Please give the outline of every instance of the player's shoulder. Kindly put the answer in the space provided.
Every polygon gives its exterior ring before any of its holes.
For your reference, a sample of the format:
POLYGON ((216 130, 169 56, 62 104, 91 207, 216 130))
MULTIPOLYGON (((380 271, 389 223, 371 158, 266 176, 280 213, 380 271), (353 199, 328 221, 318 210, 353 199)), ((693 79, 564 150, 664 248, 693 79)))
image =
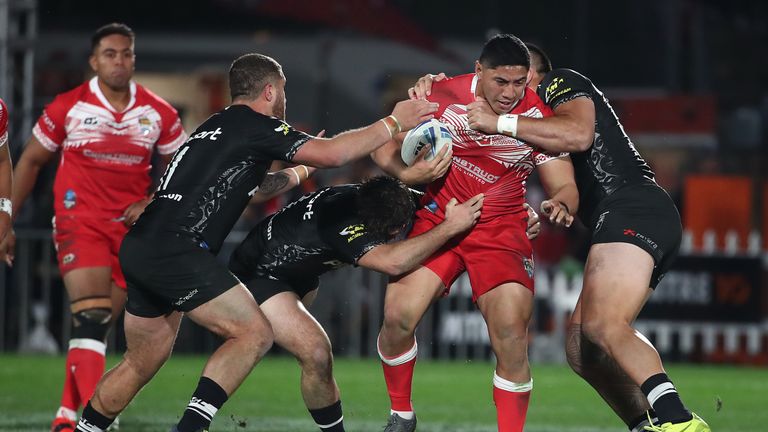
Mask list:
POLYGON ((538 118, 550 115, 550 110, 535 91, 530 88, 526 87, 523 96, 517 106, 513 109, 512 113, 530 117, 538 118))
POLYGON ((167 101, 147 88, 136 82, 136 93, 135 95, 137 104, 148 104, 162 113, 170 113, 174 115, 178 115, 176 109, 167 101))
POLYGON ((90 88, 90 82, 86 81, 76 87, 64 92, 57 94, 47 107, 50 109, 62 109, 67 110, 73 106, 78 102, 88 100, 93 93, 90 88))
POLYGON ((473 81, 475 77, 475 73, 470 73, 447 78, 441 81, 434 82, 432 88, 432 93, 429 99, 434 100, 444 98, 460 98, 464 96, 473 96, 473 81))

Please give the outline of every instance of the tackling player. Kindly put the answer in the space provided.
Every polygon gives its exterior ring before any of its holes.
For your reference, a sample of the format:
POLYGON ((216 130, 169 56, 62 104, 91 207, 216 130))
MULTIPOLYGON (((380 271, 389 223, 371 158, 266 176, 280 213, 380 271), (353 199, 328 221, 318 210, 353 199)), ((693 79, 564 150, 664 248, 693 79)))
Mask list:
MULTIPOLYGON (((51 427, 54 432, 74 429, 77 411, 91 396, 105 366, 106 337, 111 325, 119 316, 125 304, 126 285, 118 260, 118 250, 125 234, 149 201, 151 159, 153 151, 157 151, 166 163, 187 137, 175 109, 163 100, 132 80, 135 62, 133 31, 124 24, 112 23, 99 28, 92 37, 89 63, 96 76, 72 90, 58 95, 45 109, 35 126, 15 169, 16 180, 12 199, 14 213, 18 212, 33 188, 40 169, 61 153, 54 184, 54 239, 59 267, 70 302, 72 322, 61 403, 51 427)), ((10 261, 13 256, 15 238, 11 232, 3 249, 10 261)))
MULTIPOLYGON (((429 100, 440 103, 438 118, 449 126, 453 141, 453 161, 446 176, 430 184, 423 200, 425 207, 417 212, 411 236, 416 236, 430 229, 442 220, 448 202, 453 196, 462 201, 480 192, 485 194, 483 213, 477 225, 466 235, 450 241, 415 270, 391 279, 386 291, 384 322, 377 342, 391 403, 391 414, 385 432, 415 431, 416 421, 411 400, 411 384, 418 350, 414 334, 417 325, 431 303, 444 295, 458 276, 466 271, 469 276, 475 301, 488 326, 491 344, 497 359, 493 382, 493 398, 496 406, 499 431, 522 431, 533 384, 527 358, 527 331, 532 311, 534 266, 531 245, 526 235, 524 200, 525 191, 524 182, 534 167, 538 168, 544 186, 551 199, 545 203, 550 219, 569 226, 579 203, 572 167, 567 155, 552 156, 535 150, 523 141, 497 133, 487 134, 472 130, 467 123, 467 105, 483 99, 499 114, 515 113, 522 116, 541 117, 551 113, 533 91, 526 88, 530 59, 527 47, 513 35, 499 35, 487 41, 475 66, 475 73, 459 76, 437 84, 429 100)), ((380 164, 397 175, 398 145, 393 143, 374 157, 380 164)))
POLYGON ((340 432, 344 430, 340 394, 332 373, 332 353, 327 334, 305 307, 312 303, 318 292, 320 275, 349 264, 364 267, 394 276, 412 269, 453 236, 470 228, 478 219, 483 200, 482 194, 471 198, 465 203, 457 205, 454 199, 448 204, 444 220, 429 231, 406 240, 390 242, 408 226, 415 210, 414 195, 404 184, 390 177, 377 177, 360 184, 329 187, 304 196, 258 224, 233 253, 229 269, 247 285, 272 327, 276 343, 294 355, 301 366, 301 391, 308 410, 322 432, 340 432))
MULTIPOLYGON (((684 406, 675 387, 664 370, 659 354, 646 338, 633 328, 632 324, 659 282, 677 256, 682 234, 680 216, 671 198, 655 181, 654 174, 635 148, 605 96, 588 78, 570 69, 552 69, 550 61, 541 48, 529 44, 533 64, 530 84, 554 111, 554 116, 545 119, 513 118, 502 120, 482 104, 470 107, 472 128, 479 130, 497 130, 502 122, 512 122, 516 126, 505 130, 506 134, 527 140, 546 150, 571 152, 581 199, 580 218, 592 233, 582 292, 570 321, 566 343, 567 359, 573 370, 590 383, 632 431, 683 432, 710 432, 708 424, 684 406)), ((411 93, 413 97, 428 96, 433 75, 422 78, 411 93)))
POLYGON ((121 362, 105 374, 83 413, 77 427, 79 432, 100 432, 106 429, 165 362, 170 355, 183 313, 198 324, 222 337, 224 341, 210 357, 184 414, 172 430, 183 432, 206 431, 217 411, 234 392, 274 341, 272 329, 247 288, 216 259, 215 255, 250 199, 258 190, 272 161, 276 159, 324 167, 338 166, 368 154, 387 142, 401 129, 406 130, 431 117, 437 106, 425 101, 404 101, 397 104, 391 115, 366 127, 346 132, 329 139, 314 137, 298 131, 285 122, 285 78, 281 66, 272 58, 258 54, 246 54, 233 61, 228 74, 232 105, 213 115, 200 126, 174 155, 149 206, 125 238, 120 250, 120 261, 128 283, 125 325, 127 349, 121 362))

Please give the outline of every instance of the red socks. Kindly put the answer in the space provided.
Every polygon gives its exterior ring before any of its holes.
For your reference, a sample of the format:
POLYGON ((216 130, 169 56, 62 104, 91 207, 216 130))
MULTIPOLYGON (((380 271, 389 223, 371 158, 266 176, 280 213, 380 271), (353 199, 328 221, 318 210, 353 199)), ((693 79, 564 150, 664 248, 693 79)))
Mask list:
POLYGON ((497 412, 498 432, 522 432, 524 427, 531 392, 533 384, 532 380, 526 383, 516 383, 503 379, 494 372, 493 387, 493 397, 497 412))

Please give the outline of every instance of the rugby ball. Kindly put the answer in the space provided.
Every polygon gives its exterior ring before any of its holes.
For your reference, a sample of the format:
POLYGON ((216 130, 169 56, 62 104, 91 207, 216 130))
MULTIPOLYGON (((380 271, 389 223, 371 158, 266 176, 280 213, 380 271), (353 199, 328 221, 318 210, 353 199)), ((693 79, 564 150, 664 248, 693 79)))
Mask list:
POLYGON ((401 151, 401 157, 405 163, 409 166, 413 164, 416 158, 426 145, 429 149, 424 159, 428 161, 434 158, 442 149, 446 144, 450 148, 452 141, 449 129, 447 125, 435 119, 431 119, 418 125, 407 133, 402 144, 401 151))

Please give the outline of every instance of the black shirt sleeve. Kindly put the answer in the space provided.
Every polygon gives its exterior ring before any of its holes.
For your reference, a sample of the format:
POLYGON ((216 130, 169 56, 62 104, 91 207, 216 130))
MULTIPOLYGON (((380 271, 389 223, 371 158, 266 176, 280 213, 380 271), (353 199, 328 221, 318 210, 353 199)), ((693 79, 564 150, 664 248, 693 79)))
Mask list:
POLYGON ((313 137, 303 132, 297 130, 285 122, 274 117, 261 116, 261 120, 254 128, 250 141, 257 149, 260 155, 267 159, 274 159, 287 161, 291 161, 298 150, 303 145, 313 137))
POLYGON ((590 80, 577 72, 570 69, 555 69, 547 74, 539 86, 537 93, 544 102, 554 110, 559 105, 579 97, 587 97, 592 99, 592 92, 593 86, 590 80))

